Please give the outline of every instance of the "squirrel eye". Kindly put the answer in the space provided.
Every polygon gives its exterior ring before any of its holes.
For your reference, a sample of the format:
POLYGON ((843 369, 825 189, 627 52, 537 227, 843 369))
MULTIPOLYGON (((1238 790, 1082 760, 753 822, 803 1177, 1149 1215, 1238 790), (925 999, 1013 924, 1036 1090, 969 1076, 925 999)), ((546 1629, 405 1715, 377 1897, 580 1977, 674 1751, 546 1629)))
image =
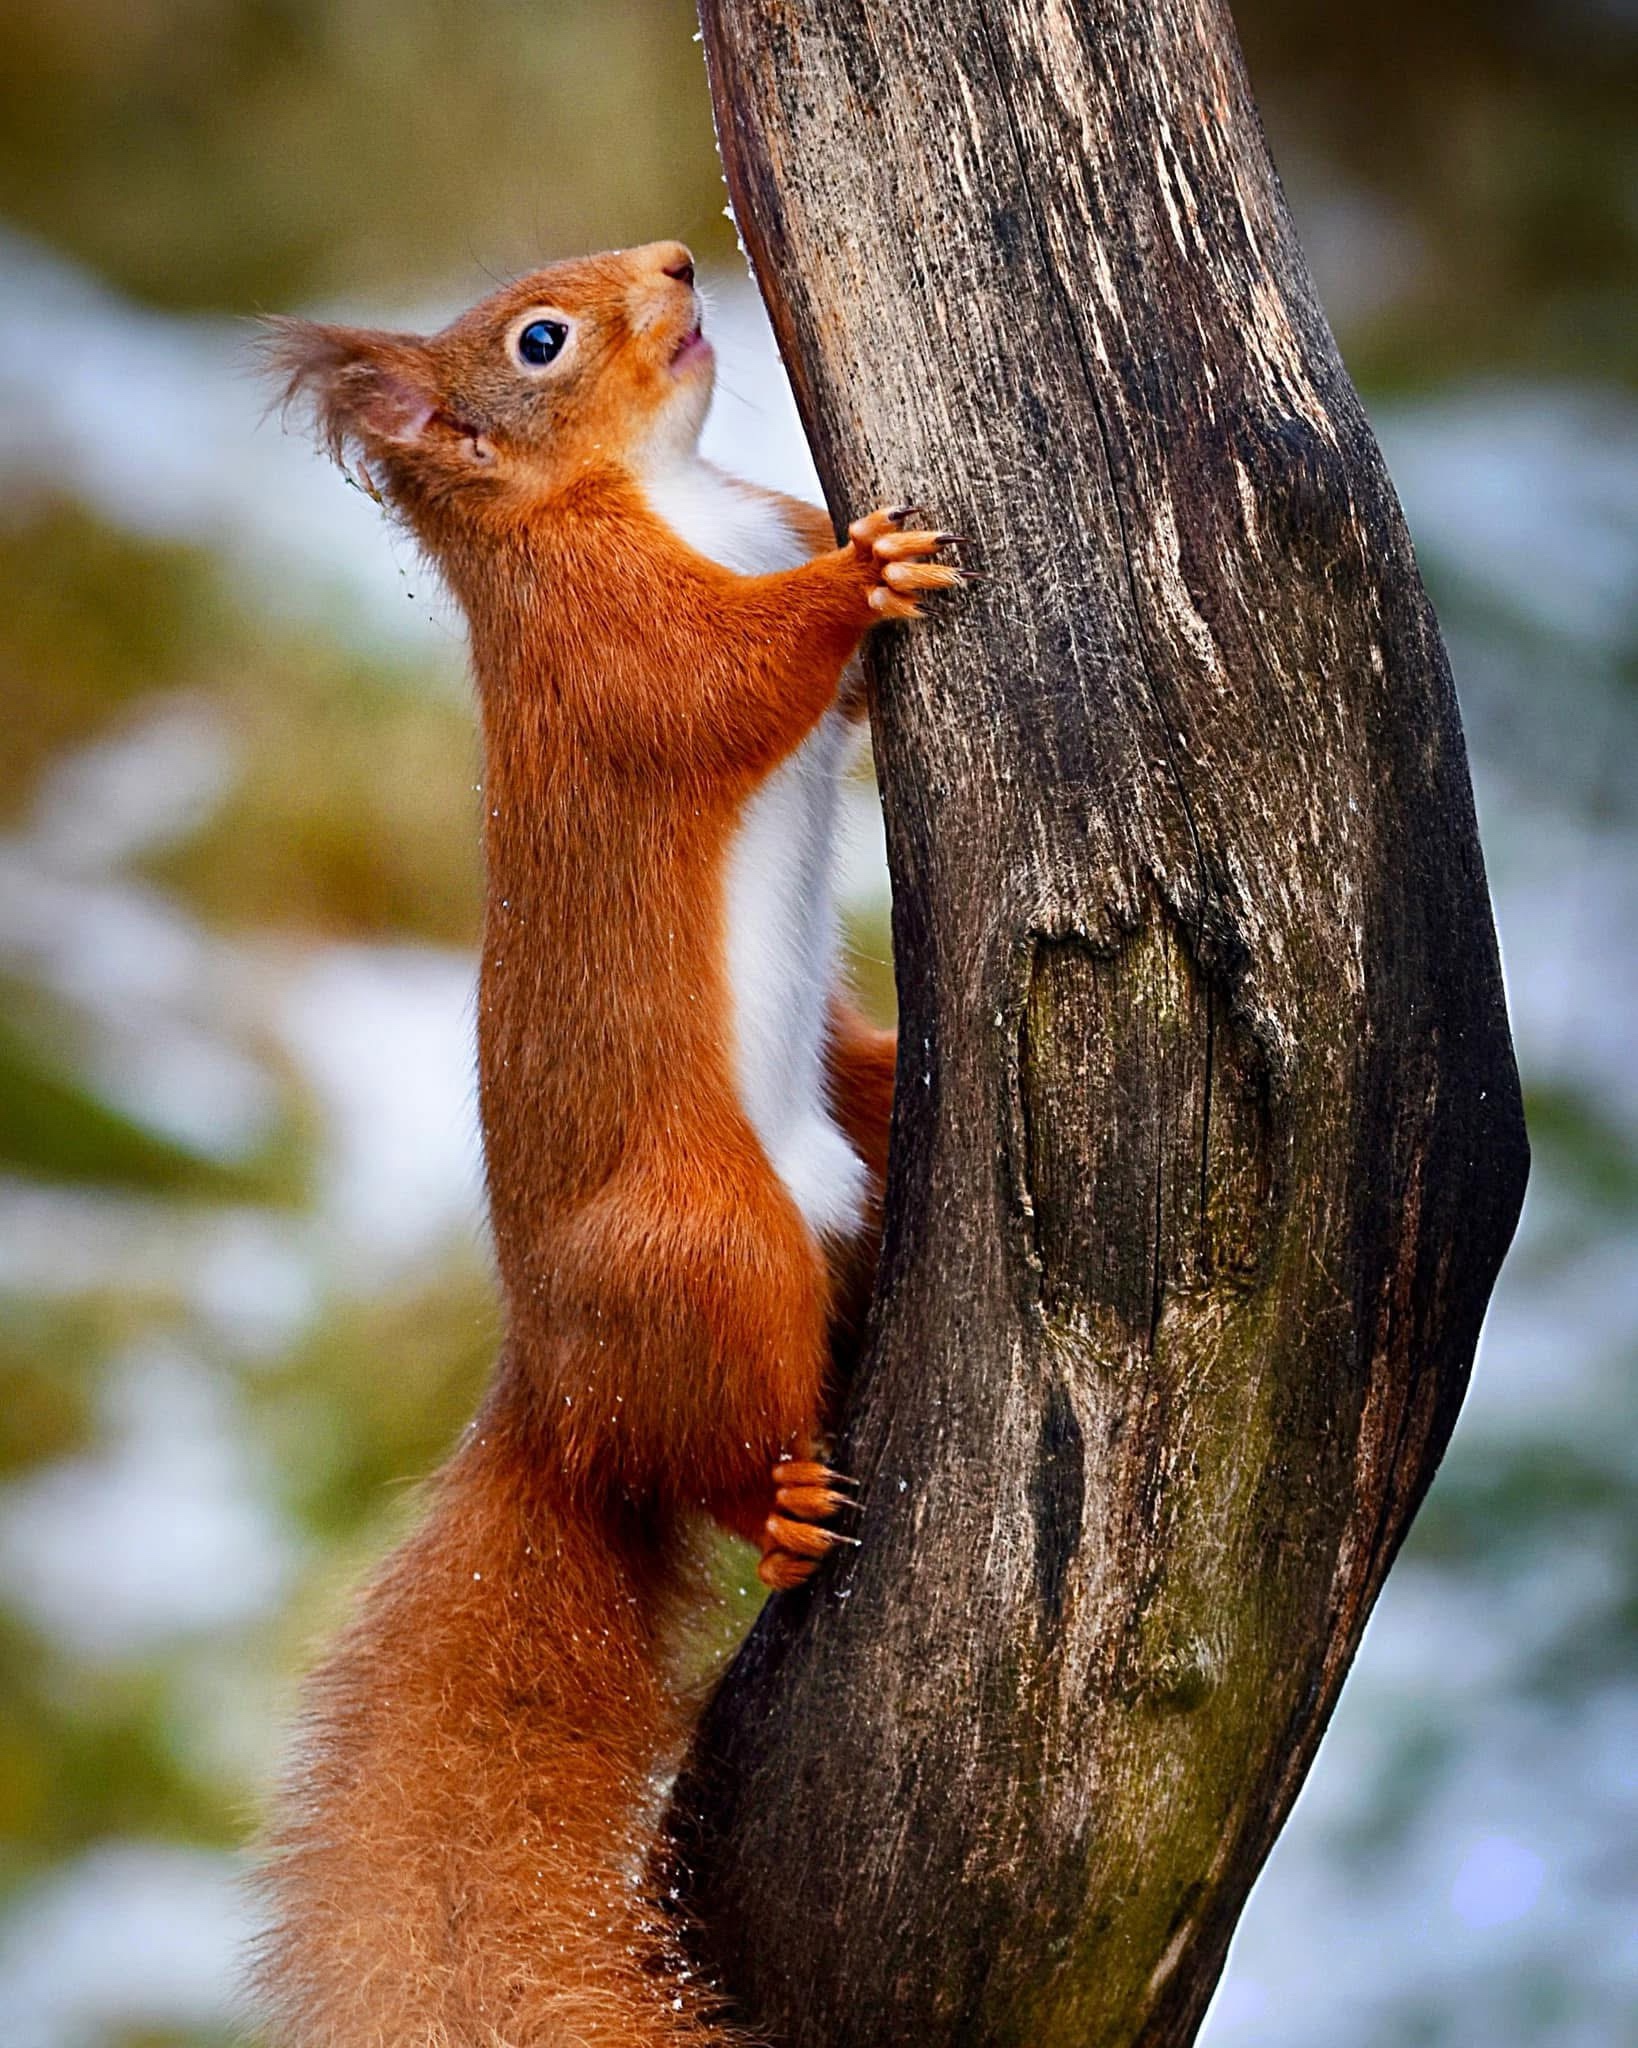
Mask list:
POLYGON ((541 319, 529 323, 519 334, 515 344, 518 356, 527 366, 538 367, 550 364, 561 351, 570 331, 565 323, 550 319, 541 319))

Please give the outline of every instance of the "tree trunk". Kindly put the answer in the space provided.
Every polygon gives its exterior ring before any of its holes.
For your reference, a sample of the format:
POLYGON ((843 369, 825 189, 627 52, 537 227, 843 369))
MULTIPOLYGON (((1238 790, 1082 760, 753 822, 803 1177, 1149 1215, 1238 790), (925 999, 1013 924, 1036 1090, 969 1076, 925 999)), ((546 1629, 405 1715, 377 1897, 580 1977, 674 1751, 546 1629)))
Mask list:
POLYGON ((863 1484, 863 1545, 804 1595, 774 1600, 709 1710, 678 1796, 680 1849, 706 1955, 751 2021, 786 2048, 1068 2041, 1164 2048, 1193 2040, 1246 1895, 1309 1765, 1373 1600, 1455 1422, 1487 1297, 1521 1203, 1527 1149, 1458 717, 1446 662, 1390 483, 1315 299, 1263 142, 1227 11, 1213 0, 964 0, 902 9, 858 0, 703 0, 702 18, 729 184, 835 512, 911 500, 977 540, 990 581, 877 645, 875 731, 891 854, 901 1035, 888 1226, 868 1359, 854 1391, 839 1459, 863 1484))

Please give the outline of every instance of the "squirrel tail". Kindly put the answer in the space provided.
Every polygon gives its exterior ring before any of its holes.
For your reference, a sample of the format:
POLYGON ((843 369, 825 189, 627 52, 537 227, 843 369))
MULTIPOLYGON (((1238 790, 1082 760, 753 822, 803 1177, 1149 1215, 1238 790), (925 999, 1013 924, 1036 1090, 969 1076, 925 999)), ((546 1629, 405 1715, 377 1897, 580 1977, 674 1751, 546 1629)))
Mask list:
POLYGON ((683 1710, 665 1675, 670 1624, 689 1575, 687 1545, 622 1509, 565 1500, 546 1457, 533 1454, 526 1406, 497 1398, 434 1485, 430 1513, 382 1571, 336 1651, 309 1684, 301 1746, 278 1814, 263 1882, 272 1921, 259 1958, 258 1986, 277 2048, 707 2048, 734 2038, 713 2023, 652 1888, 651 1855, 668 1776, 685 1732, 683 1710))

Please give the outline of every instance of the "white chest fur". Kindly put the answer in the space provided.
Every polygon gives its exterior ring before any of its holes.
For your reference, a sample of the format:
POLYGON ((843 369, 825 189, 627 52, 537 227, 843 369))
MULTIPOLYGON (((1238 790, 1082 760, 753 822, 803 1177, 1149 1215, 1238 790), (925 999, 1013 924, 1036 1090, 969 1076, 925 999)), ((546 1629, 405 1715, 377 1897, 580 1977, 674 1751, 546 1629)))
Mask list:
MULTIPOLYGON (((728 976, 732 997, 735 1078, 744 1112, 809 1227, 819 1236, 848 1235, 859 1226, 865 1191, 865 1170, 830 1114, 825 1094, 823 1058, 827 1003, 837 976, 837 923, 834 888, 834 848, 849 741, 846 720, 833 710, 746 803, 730 856, 726 885, 728 976)), ((800 564, 808 552, 776 508, 695 458, 644 479, 651 506, 690 548, 741 574, 766 573, 800 564)))

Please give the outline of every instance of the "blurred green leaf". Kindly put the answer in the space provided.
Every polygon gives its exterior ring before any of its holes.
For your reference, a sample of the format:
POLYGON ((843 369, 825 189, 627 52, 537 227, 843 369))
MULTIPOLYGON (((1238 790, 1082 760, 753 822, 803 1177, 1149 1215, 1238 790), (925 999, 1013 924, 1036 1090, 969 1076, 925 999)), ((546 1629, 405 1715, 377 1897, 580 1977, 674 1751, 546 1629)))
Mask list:
POLYGON ((238 772, 224 800, 192 829, 146 855, 137 868, 217 925, 351 936, 410 934, 448 944, 475 945, 481 904, 474 723, 445 669, 352 654, 321 633, 270 622, 244 600, 210 551, 120 532, 81 507, 54 501, 25 508, 0 525, 0 573, 9 595, 0 613, 0 678, 7 704, 7 745, 0 757, 0 817, 22 815, 47 768, 74 747, 106 737, 148 700, 187 692, 236 745, 238 772))
POLYGON ((0 1297, 0 1480, 47 1461, 81 1452, 92 1442, 96 1429, 94 1398, 96 1380, 109 1349, 128 1319, 127 1312, 98 1297, 76 1297, 62 1302, 8 1292, 0 1297))
POLYGON ((243 1828, 236 1799, 177 1749, 172 1722, 174 1680, 163 1666, 140 1663, 90 1669, 68 1666, 51 1645, 0 1611, 0 1892, 108 1834, 231 1845, 243 1828))
POLYGON ((263 630, 254 649, 238 649, 223 663, 214 708, 238 743, 241 772, 227 798, 196 832, 143 861, 141 869, 213 923, 229 929, 274 928, 340 937, 408 934, 445 944, 476 947, 481 911, 476 735, 470 711, 429 676, 357 660, 320 641, 263 630))
POLYGON ((1526 1092, 1527 1121, 1538 1172, 1553 1176, 1583 1201, 1618 1216, 1638 1216, 1638 1144, 1585 1090, 1565 1081, 1535 1080, 1526 1092))
POLYGON ((353 1537, 392 1515, 410 1487, 441 1464, 471 1416, 499 1349, 499 1302, 492 1275, 464 1248, 393 1294, 336 1301, 279 1369, 249 1387, 259 1439, 284 1477, 289 1504, 304 1528, 333 1541, 353 1537))
POLYGON ((250 1166, 224 1162, 185 1148, 99 1100, 0 1018, 0 1169, 59 1182, 94 1183, 147 1192, 218 1198, 251 1198, 269 1191, 266 1178, 250 1166))
POLYGON ((232 2030, 153 2028, 144 2026, 131 2029, 121 2028, 110 2040, 107 2048, 247 2048, 247 2038, 241 2029, 232 2030))
POLYGON ((191 676, 205 651, 230 629, 214 563, 202 550, 127 536, 79 505, 60 500, 10 506, 0 521, 0 580, 7 594, 0 612, 0 690, 6 705, 6 745, 0 752, 0 820, 14 821, 34 792, 43 769, 66 749, 96 736, 121 709, 140 696, 191 676))

